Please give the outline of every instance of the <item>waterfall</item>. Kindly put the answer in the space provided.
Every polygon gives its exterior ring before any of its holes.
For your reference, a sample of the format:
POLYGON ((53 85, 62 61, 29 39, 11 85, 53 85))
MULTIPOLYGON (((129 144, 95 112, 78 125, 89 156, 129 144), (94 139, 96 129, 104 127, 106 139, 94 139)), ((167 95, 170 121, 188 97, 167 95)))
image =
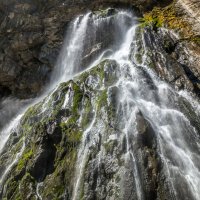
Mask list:
MULTIPOLYGON (((98 55, 108 55, 113 50, 107 51, 109 48, 113 49, 117 49, 119 44, 125 33, 130 25, 126 20, 129 19, 133 16, 128 13, 123 11, 119 12, 109 16, 104 16, 102 17, 90 12, 84 15, 78 16, 69 26, 61 52, 54 70, 52 73, 51 81, 38 98, 28 101, 20 102, 16 101, 16 105, 19 105, 19 109, 15 106, 12 110, 10 106, 10 111, 17 113, 15 117, 10 120, 2 129, 0 133, 0 153, 4 153, 3 151, 10 137, 13 133, 17 133, 18 126, 20 126, 20 122, 28 108, 43 100, 47 96, 49 97, 44 100, 40 114, 44 113, 48 108, 47 104, 53 93, 58 87, 60 83, 67 81, 73 78, 74 76, 90 66, 92 67, 97 61, 98 55), (110 27, 117 31, 117 33, 113 33, 111 34, 106 32, 110 27), (106 38, 106 33, 109 40, 105 41, 106 42, 102 41, 102 38, 106 38), (125 24, 122 27, 121 24, 125 24), (106 49, 104 53, 103 52, 104 49, 106 49)), ((1 171, 0 177, 1 183, 5 179, 7 175, 14 165, 15 165, 22 154, 25 147, 23 147, 15 156, 14 160, 10 160, 9 167, 3 171, 1 171)), ((4 107, 5 111, 6 109, 5 105, 4 107)))
POLYGON ((57 83, 63 82, 71 78, 70 76, 72 76, 77 70, 80 64, 80 60, 82 56, 83 52, 84 40, 86 35, 86 31, 90 14, 89 12, 88 14, 76 18, 74 22, 72 24, 70 28, 72 29, 70 34, 68 34, 66 39, 64 43, 65 43, 61 54, 61 57, 58 62, 57 67, 54 72, 52 79, 56 80, 57 83))
MULTIPOLYGON (((129 199, 143 200, 147 199, 144 189, 144 181, 142 176, 140 159, 141 151, 137 152, 138 148, 139 122, 138 117, 144 118, 154 134, 156 142, 155 148, 161 163, 162 172, 166 180, 166 188, 171 190, 169 192, 174 199, 183 199, 200 200, 200 166, 198 161, 200 160, 200 143, 199 134, 179 105, 182 97, 195 111, 197 116, 199 116, 199 105, 184 91, 178 92, 169 85, 158 78, 154 71, 149 66, 148 45, 141 31, 141 40, 143 51, 141 58, 141 63, 137 61, 138 48, 137 45, 137 31, 139 27, 138 23, 134 16, 130 13, 125 11, 117 11, 117 13, 103 17, 91 12, 77 17, 69 26, 61 53, 51 77, 51 81, 41 97, 34 100, 28 106, 30 106, 42 100, 42 104, 39 115, 45 115, 47 110, 54 109, 49 107, 49 101, 58 88, 60 83, 65 82, 107 60, 115 62, 118 67, 118 80, 111 85, 106 91, 108 104, 112 89, 114 88, 118 91, 116 107, 115 124, 105 124, 106 115, 107 111, 103 107, 100 116, 96 105, 97 97, 93 96, 91 101, 92 107, 91 113, 92 117, 88 126, 83 128, 83 134, 81 143, 79 147, 75 169, 72 199, 77 200, 81 199, 84 194, 83 185, 89 190, 88 180, 85 177, 85 170, 88 166, 88 156, 95 148, 99 148, 94 154, 94 162, 90 169, 96 172, 97 179, 95 187, 99 187, 103 192, 106 187, 115 188, 120 194, 118 198, 132 197, 129 199), (101 168, 106 162, 111 165, 107 168, 113 172, 120 180, 120 184, 116 183, 111 177, 107 182, 101 182, 102 173, 101 168), (111 141, 117 142, 120 154, 106 155, 105 150, 105 144, 111 141), (120 158, 121 164, 120 166, 116 164, 116 160, 120 158), (107 135, 108 127, 112 130, 112 134, 107 135), (130 194, 127 194, 126 186, 130 188, 130 194), (45 95, 47 99, 43 99, 45 95)), ((12 133, 18 134, 18 128, 28 105, 27 104, 10 123, 2 129, 0 136, 0 154, 4 151, 9 138, 12 133)), ((8 167, 1 172, 0 181, 2 185, 12 167, 15 165, 26 147, 26 138, 22 138, 24 139, 22 146, 9 162, 8 167)), ((64 95, 65 98, 61 107, 64 109, 70 104, 72 94, 70 90, 64 95)), ((36 195, 38 199, 42 199, 42 190, 45 182, 36 183, 36 195)), ((100 89, 98 87, 98 92, 104 92, 106 87, 103 83, 100 89)), ((77 123, 81 124, 82 115, 77 123)), ((165 59, 164 54, 161 58, 165 59)))
POLYGON ((110 53, 108 49, 114 49, 118 48, 118 46, 129 25, 126 20, 131 17, 131 14, 121 11, 117 14, 106 17, 99 17, 94 14, 90 12, 84 15, 78 16, 71 24, 65 38, 64 44, 51 79, 50 87, 53 88, 60 83, 68 80, 72 78, 77 73, 82 71, 90 66, 95 66, 99 54, 106 54, 106 55, 110 53), (117 33, 112 33, 107 36, 108 33, 106 32, 110 27, 117 31, 117 33), (84 61, 89 57, 89 62, 84 61), (106 36, 109 37, 109 41, 106 40, 106 36), (106 48, 105 52, 101 51, 106 48), (103 37, 106 41, 102 41, 103 37), (121 24, 125 24, 122 27, 121 24))
POLYGON ((2 189, 2 184, 4 180, 5 179, 7 174, 11 169, 14 165, 15 164, 16 164, 18 160, 21 156, 25 148, 25 144, 24 139, 23 137, 23 142, 22 147, 21 147, 19 152, 18 152, 13 160, 7 167, 4 173, 1 177, 0 182, 0 194, 2 189))
POLYGON ((41 186, 44 184, 42 183, 38 183, 36 189, 36 193, 39 200, 42 200, 42 198, 39 191, 41 186))
POLYGON ((1 132, 0 139, 0 154, 9 137, 11 133, 16 131, 19 124, 21 117, 22 119, 22 114, 19 114, 17 117, 12 120, 11 121, 1 132))
MULTIPOLYGON (((152 126, 157 138, 158 146, 158 152, 164 165, 165 173, 169 180, 169 185, 171 192, 175 199, 192 199, 196 200, 200 199, 200 166, 198 161, 200 160, 200 150, 199 146, 200 142, 197 130, 192 126, 190 122, 177 106, 177 100, 185 93, 177 92, 155 75, 154 71, 149 68, 147 60, 146 49, 142 57, 142 64, 138 64, 135 57, 131 58, 131 54, 136 55, 136 52, 131 52, 131 48, 136 49, 136 37, 135 35, 136 25, 134 22, 125 35, 125 39, 119 49, 114 51, 109 56, 101 55, 95 63, 100 62, 105 59, 115 60, 119 64, 121 76, 115 86, 119 89, 120 93, 119 103, 117 109, 118 116, 115 118, 120 118, 119 128, 126 138, 126 152, 124 156, 127 163, 131 163, 136 190, 138 200, 144 199, 145 194, 143 193, 142 184, 140 179, 140 175, 138 171, 137 157, 134 146, 137 145, 137 127, 136 119, 139 112, 145 117, 152 126)), ((80 147, 78 159, 73 199, 75 200, 80 198, 80 182, 83 181, 84 169, 86 166, 86 156, 89 152, 89 146, 92 146, 98 138, 96 131, 101 129, 100 134, 104 134, 102 128, 95 123, 96 117, 94 117, 93 121, 87 130, 85 130, 81 147, 80 147), (88 143, 88 137, 91 137, 88 143)), ((101 160, 102 151, 96 159, 101 160)), ((143 47, 146 48, 145 40, 143 38, 143 47)))
MULTIPOLYGON (((126 45, 128 42, 130 46, 131 45, 132 35, 133 30, 135 26, 129 30, 129 26, 130 28, 134 23, 135 25, 135 19, 132 15, 131 13, 122 11, 116 15, 114 19, 112 18, 100 19, 100 22, 94 19, 94 24, 101 28, 102 28, 102 24, 107 23, 111 20, 115 21, 117 29, 117 31, 121 32, 121 36, 120 33, 116 38, 116 39, 115 43, 109 48, 111 49, 105 49, 105 51, 101 52, 99 57, 96 57, 96 58, 93 63, 90 64, 88 68, 91 68, 98 64, 103 60, 110 54, 115 51, 121 46, 121 42, 123 41, 123 37, 122 36, 127 35, 127 30, 128 32, 128 39, 124 45, 123 46, 123 50, 118 54, 123 53, 119 56, 127 56, 127 50, 129 50, 126 45)), ((96 115, 97 111, 95 107, 93 111, 94 114, 93 119, 91 123, 87 129, 84 132, 82 140, 82 144, 79 150, 77 164, 76 176, 74 184, 74 190, 72 200, 80 199, 80 197, 81 183, 83 178, 83 174, 86 162, 87 162, 87 158, 90 146, 94 143, 97 138, 97 136, 95 133, 91 139, 89 143, 88 140, 88 136, 92 134, 97 128, 95 124, 97 123, 96 120, 96 115)), ((136 179, 138 190, 139 191, 140 191, 140 186, 137 180, 136 179)), ((143 195, 139 192, 138 195, 141 196, 143 195)), ((98 34, 98 31, 95 31, 96 34, 98 34)), ((130 152, 131 156, 133 155, 130 152)))
MULTIPOLYGON (((156 78, 154 74, 145 63, 146 55, 143 56, 143 61, 141 66, 134 66, 128 62, 127 58, 118 60, 119 56, 115 56, 118 52, 113 57, 117 62, 121 63, 122 74, 124 75, 119 82, 118 88, 120 87, 125 97, 121 100, 123 107, 128 104, 129 108, 128 112, 125 112, 125 127, 130 127, 130 131, 133 127, 129 126, 129 121, 135 113, 132 111, 133 107, 137 107, 151 124, 157 136, 160 150, 160 155, 164 162, 165 162, 166 172, 168 171, 168 175, 175 193, 176 198, 179 199, 187 198, 200 199, 200 167, 197 160, 200 160, 199 138, 197 132, 183 113, 176 108, 176 101, 179 96, 170 86, 156 78), (141 71, 142 69, 152 77, 153 83, 156 89, 151 89, 147 84, 147 79, 141 71), (184 192, 182 188, 180 188, 180 184, 188 191, 184 192), (127 70, 130 77, 127 81, 127 70), (194 142, 194 144, 190 143, 192 137, 194 142)), ((143 41, 143 45, 146 46, 145 41, 143 41)), ((130 43, 126 44, 130 46, 130 43)))

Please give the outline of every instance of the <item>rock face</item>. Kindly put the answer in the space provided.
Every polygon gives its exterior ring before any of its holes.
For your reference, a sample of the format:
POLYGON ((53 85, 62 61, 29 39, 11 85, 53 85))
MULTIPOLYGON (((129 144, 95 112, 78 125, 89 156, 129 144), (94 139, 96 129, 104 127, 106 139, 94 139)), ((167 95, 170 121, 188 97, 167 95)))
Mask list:
MULTIPOLYGON (((54 68, 58 54, 62 45, 64 35, 68 22, 75 16, 90 8, 91 9, 99 9, 111 5, 111 6, 128 7, 132 6, 144 12, 156 5, 164 6, 170 3, 170 1, 147 1, 137 0, 117 1, 113 0, 107 1, 75 1, 71 2, 67 1, 35 1, 30 1, 26 0, 22 1, 14 1, 10 0, 6 2, 1 0, 0 5, 1 14, 0 17, 0 47, 0 92, 2 96, 12 95, 19 98, 30 98, 37 95, 48 81, 52 70, 54 68)), ((189 12, 197 13, 195 9, 199 9, 195 2, 190 4, 186 1, 178 1, 176 5, 178 14, 183 13, 183 19, 189 12)), ((191 16, 188 21, 192 23, 195 21, 195 30, 198 30, 199 25, 197 19, 196 21, 191 16)), ((195 46, 194 53, 198 54, 199 50, 198 51, 195 46)))
MULTIPOLYGON (((113 0, 107 1, 75 1, 71 2, 67 1, 49 1, 30 1, 26 0, 20 1, 14 1, 10 0, 6 2, 2 0, 0 2, 0 9, 1 13, 0 18, 0 86, 0 93, 1 97, 11 95, 16 97, 25 99, 35 97, 42 90, 49 79, 52 70, 55 66, 57 58, 63 42, 66 28, 70 20, 75 16, 86 11, 88 8, 93 9, 99 9, 110 6, 119 7, 133 7, 139 10, 139 14, 144 13, 156 5, 165 6, 171 3, 171 1, 150 1, 137 0, 117 1, 113 0)), ((199 25, 198 16, 189 15, 192 13, 197 13, 198 5, 199 1, 190 2, 183 0, 185 1, 177 1, 174 7, 176 9, 177 15, 181 16, 191 24, 194 33, 198 35, 199 25)), ((193 66, 197 65, 199 70, 199 47, 194 46, 191 41, 187 41, 189 48, 196 56, 193 66)))
MULTIPOLYGON (((184 90, 190 91, 198 97, 200 97, 200 89, 199 85, 200 81, 200 69, 199 62, 200 57, 198 51, 194 52, 191 49, 191 43, 188 43, 188 41, 181 40, 177 36, 173 30, 168 30, 164 28, 155 29, 151 26, 144 29, 144 40, 141 44, 142 39, 141 38, 142 34, 140 29, 138 29, 138 48, 140 48, 140 54, 144 53, 144 48, 146 51, 146 56, 149 58, 146 64, 150 66, 161 78, 169 83, 174 87, 179 90, 186 89, 184 90), (165 59, 162 59, 164 55, 165 59)), ((137 58, 137 63, 142 64, 141 56, 138 53, 137 58)), ((196 50, 199 48, 196 46, 196 50)))
MULTIPOLYGON (((105 199, 113 198, 132 199, 136 198, 135 184, 131 177, 123 181, 123 176, 119 170, 124 168, 126 174, 133 173, 131 165, 131 161, 125 164, 125 160, 121 157, 126 151, 125 144, 120 144, 113 135, 123 134, 116 127, 115 121, 117 97, 119 92, 116 87, 110 88, 109 95, 107 88, 113 84, 119 74, 119 70, 117 64, 113 61, 106 61, 100 65, 76 78, 75 80, 61 85, 57 91, 51 95, 51 99, 47 98, 42 102, 29 109, 23 118, 21 124, 18 134, 20 137, 15 142, 15 147, 22 148, 24 142, 25 150, 20 159, 11 172, 12 176, 8 177, 1 196, 8 199, 26 198, 28 194, 30 199, 35 199, 36 191, 38 182, 43 182, 39 189, 39 194, 45 199, 72 199, 73 180, 76 175, 82 176, 80 188, 76 191, 80 195, 78 199, 105 199), (91 143, 86 156, 84 175, 80 174, 75 174, 75 164, 77 157, 77 150, 84 132, 93 121, 95 116, 98 120, 95 121, 97 128, 101 123, 101 130, 97 129, 94 133, 97 141, 94 145, 91 143), (100 150, 104 155, 103 159, 99 167, 96 159, 100 150), (118 186, 114 187, 113 179, 117 183, 123 182, 124 192, 119 190, 118 186), (48 106, 45 109, 41 114, 42 105, 51 105, 54 107, 50 111, 48 106), (103 84, 107 85, 104 90, 99 90, 103 84), (97 109, 94 114, 93 109, 97 109), (107 188, 103 187, 107 184, 107 188)), ((140 112, 137 116, 138 128, 138 153, 140 150, 143 157, 137 156, 141 163, 141 173, 143 177, 147 199, 153 199, 157 195, 156 191, 158 186, 157 177, 158 170, 155 151, 156 147, 156 143, 151 125, 145 120, 140 112), (149 162, 146 167, 145 160, 149 162)), ((3 160, 12 152, 16 151, 16 148, 13 149, 13 142, 6 148, 11 150, 4 152, 1 158, 3 160)), ((87 142, 94 140, 93 136, 88 136, 87 142)), ((162 187, 159 182, 159 187, 162 187)))
MULTIPOLYGON (((0 1, 0 7, 2 11, 0 31, 1 51, 0 49, 1 55, 0 76, 1 94, 4 93, 11 94, 20 98, 29 98, 35 96, 41 89, 49 77, 49 73, 54 65, 63 39, 64 27, 61 31, 54 22, 56 20, 52 17, 44 18, 45 12, 41 10, 39 1, 30 2, 32 1, 0 1), (54 34, 58 32, 57 36, 54 34)), ((63 22, 59 22, 60 25, 63 22)))
POLYGON ((200 27, 200 15, 198 11, 199 10, 200 2, 199 0, 190 0, 192 1, 184 0, 178 1, 177 0, 175 5, 178 13, 184 17, 191 25, 194 32, 196 32, 197 35, 199 35, 200 27))

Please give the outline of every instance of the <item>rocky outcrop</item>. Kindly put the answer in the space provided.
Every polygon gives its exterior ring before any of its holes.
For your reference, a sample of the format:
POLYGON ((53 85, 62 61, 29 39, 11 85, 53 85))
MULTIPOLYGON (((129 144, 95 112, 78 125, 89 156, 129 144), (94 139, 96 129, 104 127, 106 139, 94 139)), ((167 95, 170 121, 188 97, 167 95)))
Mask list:
MULTIPOLYGON (((161 78, 169 83, 178 90, 186 90, 191 92, 200 98, 200 89, 199 85, 200 81, 200 75, 199 56, 198 52, 192 53, 189 46, 187 41, 181 41, 180 39, 173 30, 169 30, 161 27, 155 30, 152 26, 148 26, 143 29, 138 28, 137 34, 138 40, 138 49, 133 48, 133 54, 135 57, 134 51, 139 50, 136 56, 138 64, 142 64, 142 58, 144 53, 147 56, 146 65, 155 70, 155 71, 161 78)), ((133 57, 133 63, 135 58, 133 57)))
POLYGON ((178 13, 191 25, 191 29, 198 35, 199 35, 200 27, 200 16, 199 12, 200 2, 199 0, 177 0, 175 4, 175 7, 178 13))
MULTIPOLYGON (((111 139, 113 134, 122 134, 115 127, 115 107, 118 91, 115 87, 108 89, 115 81, 118 75, 118 65, 113 61, 105 61, 105 62, 78 77, 74 80, 61 84, 58 90, 51 95, 51 98, 46 98, 40 103, 29 109, 21 121, 21 126, 17 135, 21 135, 16 141, 13 149, 13 143, 7 143, 6 151, 2 154, 1 158, 4 162, 6 167, 6 157, 11 154, 15 155, 16 148, 21 149, 25 144, 25 150, 21 156, 20 160, 13 167, 11 173, 7 176, 5 184, 1 191, 2 198, 13 199, 27 199, 28 194, 30 199, 34 199, 38 194, 37 187, 38 183, 43 182, 39 189, 39 193, 43 199, 71 199, 72 195, 72 189, 75 184, 75 163, 77 159, 77 152, 81 138, 88 137, 87 141, 89 144, 86 160, 80 165, 85 165, 81 177, 81 182, 77 191, 78 195, 82 198, 86 195, 88 199, 96 199, 99 195, 103 198, 123 196, 124 200, 130 193, 132 198, 136 195, 135 191, 128 184, 123 186, 126 192, 123 194, 115 188, 112 182, 113 178, 118 182, 124 181, 129 182, 134 188, 134 182, 130 176, 130 180, 120 180, 124 176, 120 174, 120 168, 126 167, 127 173, 132 173, 131 163, 125 165, 122 155, 126 152, 123 146, 115 138, 111 139), (86 131, 94 119, 97 127, 101 124, 102 137, 93 131, 97 138, 91 135, 83 136, 84 131, 86 131), (97 162, 98 152, 105 154, 99 166, 97 162), (107 87, 103 90, 100 90, 103 83, 107 87), (109 188, 103 188, 106 182, 109 188), (53 105, 52 110, 48 105, 53 105), (107 98, 110 98, 109 103, 109 107, 107 98), (97 109, 94 114, 93 109, 97 109)), ((141 116, 137 127, 140 133, 138 140, 143 144, 147 145, 145 141, 150 142, 144 137, 155 137, 146 132, 151 129, 141 116)), ((156 187, 149 190, 156 191, 156 187)), ((154 144, 150 144, 149 149, 154 144)))
POLYGON ((78 146, 83 135, 83 131, 87 129, 92 120, 94 113, 92 113, 92 106, 97 106, 99 111, 102 109, 107 97, 106 91, 100 91, 99 88, 103 84, 104 74, 105 72, 107 79, 104 83, 108 86, 115 80, 111 72, 105 70, 108 68, 116 69, 116 63, 111 61, 106 61, 88 72, 86 72, 72 81, 61 84, 58 90, 51 95, 51 98, 46 98, 40 103, 29 109, 21 121, 22 126, 20 128, 18 134, 21 136, 15 142, 15 146, 13 149, 13 143, 8 142, 1 157, 4 161, 5 165, 1 165, 1 171, 6 165, 5 159, 8 155, 13 154, 25 145, 25 150, 17 164, 13 168, 12 172, 8 175, 4 188, 1 188, 1 196, 10 199, 23 198, 27 199, 27 193, 32 200, 37 193, 36 188, 38 183, 43 181, 43 183, 39 190, 43 199, 71 199, 74 182, 75 163, 77 159, 77 154, 78 146), (27 184, 31 184, 30 187, 26 188, 27 184), (53 105, 50 110, 49 104, 53 105), (91 79, 92 81, 94 85, 91 85, 91 79), (96 101, 96 105, 92 104, 96 101))
POLYGON ((7 2, 1 1, 0 6, 3 11, 3 15, 1 18, 0 35, 1 47, 0 84, 3 92, 6 92, 20 98, 29 98, 35 96, 42 88, 49 77, 49 73, 52 69, 56 61, 57 56, 59 52, 61 44, 63 40, 63 33, 64 29, 58 31, 57 25, 53 23, 54 18, 48 17, 43 19, 44 11, 40 10, 39 2, 35 1, 31 3, 29 2, 23 2, 11 1, 7 2), (57 31, 58 36, 54 36, 57 31))
POLYGON ((148 55, 150 60, 148 64, 152 67, 154 67, 157 74, 163 79, 170 83, 178 89, 185 89, 190 91, 198 97, 199 97, 200 93, 200 56, 199 29, 200 25, 198 17, 195 13, 199 3, 199 1, 190 2, 183 0, 185 1, 175 1, 167 6, 162 8, 155 8, 151 11, 144 14, 144 18, 142 20, 142 26, 145 30, 144 37, 145 42, 144 42, 147 47, 148 55), (162 55, 167 58, 163 61, 162 55))

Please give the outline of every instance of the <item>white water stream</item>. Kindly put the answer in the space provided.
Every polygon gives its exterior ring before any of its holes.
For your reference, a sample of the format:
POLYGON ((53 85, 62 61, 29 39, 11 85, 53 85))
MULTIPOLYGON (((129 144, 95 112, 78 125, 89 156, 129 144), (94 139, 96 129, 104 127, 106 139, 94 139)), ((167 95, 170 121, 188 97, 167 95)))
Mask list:
POLYGON ((1 177, 0 182, 0 192, 2 192, 3 186, 4 185, 2 185, 7 175, 7 174, 18 161, 21 156, 22 156, 23 152, 25 149, 25 142, 24 140, 26 139, 22 138, 23 142, 22 143, 22 147, 21 147, 19 152, 16 154, 14 158, 11 162, 6 168, 6 169, 1 177))
POLYGON ((157 89, 153 90, 147 86, 147 78, 135 67, 130 63, 128 58, 130 46, 129 34, 127 34, 127 41, 122 45, 122 49, 115 53, 111 58, 116 60, 121 65, 122 75, 118 85, 124 95, 121 101, 123 107, 128 107, 125 113, 124 123, 126 129, 131 130, 135 124, 129 125, 129 119, 134 118, 135 113, 132 109, 136 106, 151 124, 157 134, 160 150, 160 155, 165 163, 166 170, 173 186, 176 198, 180 198, 182 191, 181 185, 187 190, 184 194, 191 193, 190 199, 200 199, 200 168, 199 164, 200 158, 199 139, 197 131, 192 126, 186 116, 175 108, 176 101, 179 95, 174 91, 165 83, 156 78, 154 73, 145 64, 146 55, 143 56, 143 64, 140 66, 141 70, 145 70, 152 79, 157 89), (128 55, 123 55, 126 51, 128 55), (190 140, 194 140, 192 145, 190 140), (129 78, 127 79, 128 74, 129 78))

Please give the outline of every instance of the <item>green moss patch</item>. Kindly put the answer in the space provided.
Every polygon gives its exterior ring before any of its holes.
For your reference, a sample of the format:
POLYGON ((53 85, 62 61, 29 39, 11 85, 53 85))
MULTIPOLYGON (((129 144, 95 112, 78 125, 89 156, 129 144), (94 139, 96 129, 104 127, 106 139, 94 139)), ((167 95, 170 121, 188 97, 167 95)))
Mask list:
POLYGON ((191 27, 188 22, 183 19, 182 17, 178 16, 176 11, 175 8, 174 3, 172 3, 172 4, 164 8, 156 7, 151 11, 147 13, 146 12, 141 20, 140 20, 143 27, 147 26, 152 25, 157 28, 165 26, 168 28, 172 29, 176 29, 181 30, 182 34, 185 35, 193 35, 192 30, 191 32, 191 27))
POLYGON ((25 167, 29 159, 31 159, 31 158, 33 155, 33 151, 31 148, 29 151, 25 152, 22 156, 22 158, 18 161, 17 170, 20 171, 21 171, 23 167, 25 167))
POLYGON ((79 86, 77 85, 79 84, 74 83, 73 86, 74 96, 73 105, 72 112, 74 113, 78 113, 79 108, 81 101, 83 97, 83 93, 79 86))

